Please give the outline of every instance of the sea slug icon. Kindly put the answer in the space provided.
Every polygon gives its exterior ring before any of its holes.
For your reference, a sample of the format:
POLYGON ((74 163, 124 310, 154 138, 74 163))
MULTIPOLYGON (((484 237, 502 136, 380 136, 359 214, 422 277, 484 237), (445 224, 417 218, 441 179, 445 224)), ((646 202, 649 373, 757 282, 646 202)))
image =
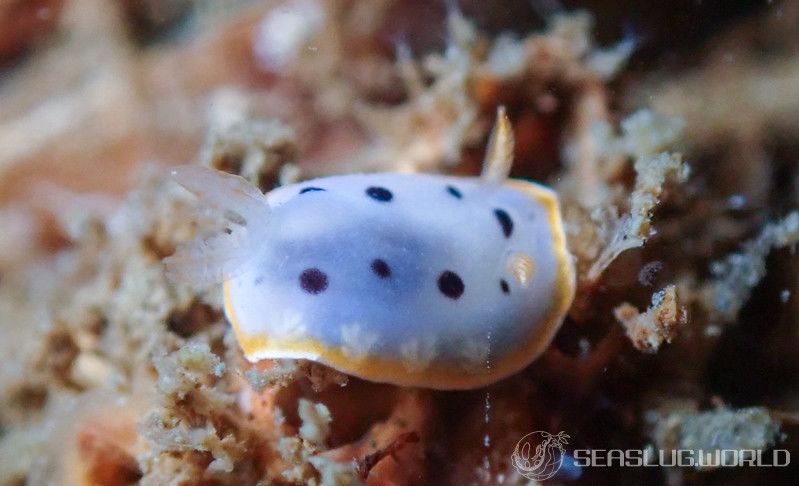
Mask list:
POLYGON ((553 477, 561 468, 564 455, 564 447, 570 437, 562 431, 555 435, 544 431, 535 431, 524 436, 517 444, 512 455, 512 463, 522 476, 530 480, 543 481, 553 477))

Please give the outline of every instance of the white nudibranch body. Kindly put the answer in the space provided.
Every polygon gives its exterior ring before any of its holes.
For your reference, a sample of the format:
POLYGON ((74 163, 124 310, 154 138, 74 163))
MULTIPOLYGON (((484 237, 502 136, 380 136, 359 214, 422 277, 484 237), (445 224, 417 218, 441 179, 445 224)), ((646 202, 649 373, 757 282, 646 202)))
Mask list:
POLYGON ((390 173, 333 176, 280 187, 264 195, 241 178, 198 167, 183 167, 174 172, 181 184, 219 208, 234 214, 230 232, 182 250, 166 262, 172 274, 185 279, 224 280, 225 311, 247 359, 294 358, 313 360, 366 380, 440 389, 470 389, 492 383, 525 367, 548 346, 572 302, 575 280, 572 259, 567 250, 556 193, 535 183, 506 179, 508 160, 492 161, 491 152, 507 158, 508 150, 497 150, 496 143, 511 143, 507 121, 502 117, 487 163, 495 165, 482 178, 390 173))

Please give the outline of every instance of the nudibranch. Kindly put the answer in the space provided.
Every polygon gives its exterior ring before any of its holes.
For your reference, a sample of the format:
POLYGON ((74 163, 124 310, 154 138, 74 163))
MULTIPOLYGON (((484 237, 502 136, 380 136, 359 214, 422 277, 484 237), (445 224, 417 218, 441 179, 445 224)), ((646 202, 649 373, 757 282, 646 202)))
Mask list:
POLYGON ((171 274, 184 280, 223 281, 225 312, 249 361, 280 358, 308 359, 370 381, 438 389, 469 389, 484 386, 523 369, 549 345, 571 304, 575 286, 574 266, 567 248, 557 197, 554 191, 532 182, 509 179, 513 142, 511 124, 500 109, 481 177, 388 173, 331 176, 279 187, 265 194, 240 177, 190 165, 172 171, 178 182, 206 202, 229 215, 230 226, 225 233, 183 248, 166 262, 171 274))

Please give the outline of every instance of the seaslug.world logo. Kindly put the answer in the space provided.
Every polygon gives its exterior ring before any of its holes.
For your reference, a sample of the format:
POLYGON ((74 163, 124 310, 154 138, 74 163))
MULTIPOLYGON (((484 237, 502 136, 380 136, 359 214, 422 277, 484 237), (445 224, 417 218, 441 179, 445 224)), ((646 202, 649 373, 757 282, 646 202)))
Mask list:
POLYGON ((752 449, 675 449, 663 450, 650 446, 644 449, 576 449, 566 452, 564 446, 568 445, 569 435, 562 431, 556 434, 543 431, 535 431, 524 436, 516 445, 511 458, 512 464, 523 477, 537 481, 544 481, 553 477, 557 474, 560 479, 579 477, 583 468, 626 467, 686 467, 700 469, 711 469, 727 467, 744 467, 775 468, 788 467, 791 462, 790 450, 777 448, 764 450, 752 449))
POLYGON ((555 435, 544 431, 535 431, 524 436, 517 444, 512 455, 512 464, 522 476, 530 480, 543 481, 552 478, 562 467, 565 454, 564 446, 568 444, 569 436, 562 431, 555 435))

